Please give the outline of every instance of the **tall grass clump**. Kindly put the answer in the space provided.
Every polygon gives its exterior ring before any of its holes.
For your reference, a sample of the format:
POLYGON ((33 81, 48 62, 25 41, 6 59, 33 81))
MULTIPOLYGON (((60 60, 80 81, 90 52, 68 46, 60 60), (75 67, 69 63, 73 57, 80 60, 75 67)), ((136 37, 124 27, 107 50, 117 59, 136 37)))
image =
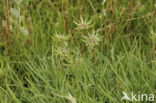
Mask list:
POLYGON ((156 2, 153 0, 103 0, 53 0, 0 0, 0 27, 0 103, 123 103, 136 102, 141 103, 156 102, 156 100, 150 101, 138 101, 134 101, 122 100, 123 93, 127 93, 128 96, 131 96, 131 92, 141 94, 152 94, 156 97, 156 57, 155 59, 156 51, 156 2))

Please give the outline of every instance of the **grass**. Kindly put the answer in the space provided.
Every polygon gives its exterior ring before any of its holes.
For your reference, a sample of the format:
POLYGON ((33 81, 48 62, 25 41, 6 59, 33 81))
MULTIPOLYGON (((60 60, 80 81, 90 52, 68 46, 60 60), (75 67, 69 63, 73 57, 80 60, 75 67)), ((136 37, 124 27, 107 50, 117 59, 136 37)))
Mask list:
MULTIPOLYGON (((156 7, 153 5, 156 4, 155 0, 124 0, 120 1, 114 0, 107 0, 103 6, 102 4, 103 0, 72 0, 68 1, 64 0, 30 0, 24 1, 19 5, 12 1, 3 0, 4 1, 0 1, 0 7, 5 9, 0 9, 0 21, 10 22, 5 25, 1 22, 0 23, 0 103, 70 103, 71 101, 64 97, 71 93, 72 97, 76 99, 77 103, 122 103, 121 99, 123 95, 122 92, 124 91, 130 95, 131 91, 136 93, 156 94, 156 66, 155 51, 154 47, 156 43, 154 36, 156 32, 156 7), (100 38, 95 45, 95 43, 89 43, 95 40, 87 38, 88 40, 83 40, 83 37, 93 33, 93 31, 97 32, 100 38), (24 18, 20 17, 17 20, 10 11, 11 7, 17 9, 24 18), (90 25, 78 27, 75 22, 81 23, 81 18, 86 22, 91 21, 90 25), (24 32, 20 31, 21 26, 26 29, 24 32), (64 37, 60 38, 59 34, 64 34, 64 37), (12 21, 7 21, 7 18, 12 18, 12 21), (29 35, 25 35, 27 30, 29 35), (12 25, 12 29, 8 28, 12 25), (91 50, 88 50, 90 45, 91 50), (7 1, 9 5, 7 8, 7 1), (7 35, 5 38, 5 31, 7 35), (59 38, 55 38, 56 35, 59 38)), ((147 103, 147 101, 138 101, 138 103, 147 103)), ((125 103, 130 103, 130 101, 125 101, 125 103)))

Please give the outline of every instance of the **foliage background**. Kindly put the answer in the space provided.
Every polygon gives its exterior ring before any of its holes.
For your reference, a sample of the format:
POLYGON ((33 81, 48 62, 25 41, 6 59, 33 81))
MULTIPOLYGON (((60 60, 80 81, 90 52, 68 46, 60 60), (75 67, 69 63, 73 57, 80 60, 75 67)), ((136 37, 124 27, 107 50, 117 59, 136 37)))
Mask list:
POLYGON ((67 96, 69 91, 78 103, 122 103, 121 99, 123 95, 122 91, 129 93, 131 93, 131 91, 150 94, 156 94, 156 61, 154 57, 155 53, 154 48, 155 45, 153 39, 149 38, 156 33, 156 19, 155 15, 156 13, 155 0, 134 0, 131 8, 129 4, 131 0, 106 0, 106 4, 102 5, 103 0, 27 0, 23 0, 19 7, 14 1, 9 1, 8 11, 12 8, 20 9, 20 13, 25 17, 20 25, 28 29, 29 29, 28 20, 25 16, 26 14, 26 10, 25 6, 28 6, 28 17, 31 18, 32 33, 29 32, 29 36, 24 36, 19 30, 18 22, 12 24, 13 28, 10 33, 7 30, 7 37, 8 43, 5 44, 2 27, 2 21, 6 20, 7 16, 5 16, 6 0, 0 1, 0 69, 0 103, 66 103, 71 102, 65 98, 61 98, 54 94, 58 94, 63 96, 67 96), (96 64, 95 66, 93 60, 94 56, 94 53, 88 51, 87 46, 85 48, 84 56, 82 56, 81 51, 83 42, 82 39, 83 32, 75 29, 77 27, 74 21, 80 21, 80 16, 87 21, 92 20, 92 23, 96 23, 92 27, 86 30, 87 34, 97 30, 102 39, 99 45, 95 47, 96 60, 96 64), (57 47, 53 37, 59 33, 69 35, 70 38, 68 47, 70 48, 68 57, 66 57, 67 61, 63 59, 63 71, 61 71, 61 63, 55 52, 57 47), (68 24, 69 26, 68 33, 66 33, 66 28, 65 11, 68 12, 68 24), (72 38, 72 32, 74 31, 77 42, 75 45, 72 38), (137 8, 138 2, 142 3, 137 8), (130 15, 130 9, 134 10, 130 15), (105 10, 106 15, 103 14, 103 10, 105 10), (125 10, 122 15, 122 10, 125 10), (135 11, 135 7, 137 7, 135 11), (154 55, 152 55, 154 51, 154 55))

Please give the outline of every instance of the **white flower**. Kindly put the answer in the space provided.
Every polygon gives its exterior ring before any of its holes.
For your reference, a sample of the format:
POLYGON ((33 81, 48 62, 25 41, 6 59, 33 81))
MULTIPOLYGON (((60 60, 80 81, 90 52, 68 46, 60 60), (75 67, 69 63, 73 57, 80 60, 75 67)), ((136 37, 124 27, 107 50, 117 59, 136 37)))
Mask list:
POLYGON ((24 36, 28 36, 29 35, 29 31, 23 27, 20 27, 20 31, 24 36))
POLYGON ((11 8, 10 11, 11 15, 17 19, 21 16, 20 15, 19 11, 13 8, 11 8))

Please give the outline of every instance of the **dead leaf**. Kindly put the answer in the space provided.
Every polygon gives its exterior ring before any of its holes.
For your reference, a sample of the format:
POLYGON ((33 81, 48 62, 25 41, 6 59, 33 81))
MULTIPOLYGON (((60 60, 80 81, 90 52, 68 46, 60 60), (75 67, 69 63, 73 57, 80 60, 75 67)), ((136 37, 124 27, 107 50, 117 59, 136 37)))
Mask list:
POLYGON ((67 97, 66 98, 72 102, 70 103, 76 103, 76 99, 72 97, 73 96, 69 93, 67 97))

